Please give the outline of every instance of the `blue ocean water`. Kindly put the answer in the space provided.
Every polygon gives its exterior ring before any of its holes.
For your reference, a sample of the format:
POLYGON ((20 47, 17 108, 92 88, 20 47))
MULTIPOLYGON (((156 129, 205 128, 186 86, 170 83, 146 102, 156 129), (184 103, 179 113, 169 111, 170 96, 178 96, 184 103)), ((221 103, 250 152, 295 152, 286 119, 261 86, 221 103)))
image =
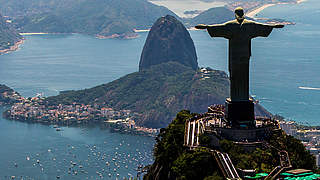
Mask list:
MULTIPOLYGON (((152 152, 154 141, 152 137, 138 136, 116 133, 112 133, 107 129, 96 127, 61 127, 62 131, 57 131, 51 126, 36 124, 30 124, 19 122, 6 120, 1 118, 0 123, 1 146, 0 151, 0 180, 9 179, 14 176, 18 179, 53 180, 58 176, 62 179, 121 179, 125 178, 136 177, 137 173, 137 168, 141 165, 147 165, 153 162, 152 152)), ((0 114, 4 109, 0 108, 0 114)))
MULTIPOLYGON (((66 179, 97 179, 102 172, 104 178, 115 179, 119 173, 119 178, 135 175, 135 170, 139 164, 148 164, 152 162, 152 151, 154 139, 150 137, 134 136, 116 133, 112 133, 107 129, 101 129, 97 127, 76 128, 68 127, 63 127, 63 131, 57 132, 52 127, 35 124, 28 124, 7 120, 0 117, 0 179, 7 179, 13 175, 17 177, 23 176, 27 179, 50 179, 58 175, 66 179), (71 168, 73 162, 77 162, 75 166, 71 168)), ((318 116, 320 112, 320 63, 319 59, 320 55, 319 43, 320 39, 320 24, 318 20, 320 16, 320 3, 316 0, 310 0, 297 5, 278 5, 266 9, 258 16, 287 19, 298 23, 293 26, 287 26, 283 29, 275 29, 268 38, 258 38, 253 41, 253 54, 251 64, 251 93, 272 113, 279 114, 302 123, 320 125, 318 116)), ((40 92, 47 96, 56 95, 60 90, 83 89, 112 81, 124 75, 138 70, 139 59, 147 33, 141 33, 139 38, 128 40, 106 39, 99 39, 89 36, 76 34, 64 35, 40 35, 26 36, 26 41, 18 51, 0 56, 0 84, 5 84, 13 88, 24 96, 33 96, 40 92)), ((190 31, 197 50, 199 65, 227 71, 227 41, 221 38, 213 39, 204 31, 190 31)))
POLYGON ((268 8, 258 16, 287 19, 297 23, 293 26, 288 26, 282 31, 273 34, 272 38, 259 46, 256 46, 254 50, 257 49, 256 60, 254 64, 253 73, 257 74, 253 78, 253 93, 257 95, 260 99, 264 98, 267 100, 261 103, 268 108, 271 112, 280 114, 286 117, 305 124, 320 125, 319 117, 320 113, 320 47, 320 25, 319 21, 320 15, 320 2, 316 0, 309 0, 297 5, 281 5, 268 8), (266 54, 266 58, 262 58, 262 63, 259 64, 259 57, 263 56, 262 53, 266 54), (265 48, 269 50, 265 51, 258 51, 258 48, 265 48), (259 73, 256 71, 265 71, 265 73, 259 73), (268 60, 271 62, 269 66, 268 60), (273 41, 279 41, 276 43, 273 41))
POLYGON ((12 87, 24 96, 33 96, 37 93, 42 92, 47 96, 56 95, 62 90, 80 89, 92 87, 101 84, 109 82, 127 74, 138 70, 139 57, 143 46, 145 36, 133 40, 99 39, 89 36, 76 34, 64 35, 41 35, 25 36, 26 40, 18 51, 0 56, 0 82, 12 87))
MULTIPOLYGON (((61 127, 62 131, 57 131, 51 126, 35 124, 29 124, 7 120, 0 116, 0 163, 0 179, 11 179, 11 175, 17 178, 49 180, 54 179, 58 176, 63 179, 118 179, 137 177, 137 167, 141 165, 145 166, 153 162, 152 152, 155 141, 153 137, 138 136, 111 132, 107 129, 99 127, 61 127)), ((143 44, 144 38, 140 38, 132 40, 102 40, 89 36, 73 34, 71 35, 44 35, 26 36, 26 40, 19 50, 11 53, 0 56, 0 84, 5 84, 13 88, 24 96, 28 97, 36 95, 36 93, 43 92, 45 96, 57 95, 60 90, 83 89, 112 81, 124 75, 138 70, 138 61, 143 44)), ((1 115, 5 108, 3 106, 0 110, 1 115)))
MULTIPOLYGON (((275 114, 279 114, 289 119, 305 124, 320 125, 320 63, 320 2, 316 0, 308 0, 300 4, 286 4, 273 6, 262 11, 257 17, 279 18, 293 21, 297 25, 289 25, 282 29, 274 29, 269 38, 257 38, 252 41, 252 53, 250 68, 250 93, 255 96, 266 109, 275 114)), ((199 64, 203 66, 208 66, 227 71, 227 41, 221 38, 213 39, 209 37, 205 32, 191 32, 192 36, 195 42, 199 59, 199 64)))

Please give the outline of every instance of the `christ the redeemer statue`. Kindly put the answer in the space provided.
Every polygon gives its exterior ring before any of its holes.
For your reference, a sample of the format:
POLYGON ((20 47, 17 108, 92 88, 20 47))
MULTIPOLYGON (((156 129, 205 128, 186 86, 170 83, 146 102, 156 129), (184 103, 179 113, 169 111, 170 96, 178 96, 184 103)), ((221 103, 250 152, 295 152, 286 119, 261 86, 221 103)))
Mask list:
POLYGON ((275 28, 283 28, 285 25, 272 25, 264 24, 253 21, 248 20, 244 18, 244 13, 243 9, 239 7, 235 9, 235 20, 229 21, 223 24, 209 25, 199 24, 194 28, 201 29, 207 29, 207 30, 211 37, 221 37, 225 38, 229 40, 229 63, 230 85, 230 102, 249 102, 249 62, 251 54, 251 39, 258 37, 267 37, 271 32, 275 28))

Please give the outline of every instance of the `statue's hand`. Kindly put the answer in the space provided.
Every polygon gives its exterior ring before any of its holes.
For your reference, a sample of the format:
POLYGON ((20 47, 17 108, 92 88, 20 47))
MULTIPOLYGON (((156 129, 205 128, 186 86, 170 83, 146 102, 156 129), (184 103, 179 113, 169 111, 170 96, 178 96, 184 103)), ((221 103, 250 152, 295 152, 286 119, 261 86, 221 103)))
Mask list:
POLYGON ((197 29, 207 29, 207 25, 203 24, 198 24, 198 25, 194 27, 197 29))
POLYGON ((285 26, 281 24, 278 24, 273 27, 278 28, 283 28, 285 26))

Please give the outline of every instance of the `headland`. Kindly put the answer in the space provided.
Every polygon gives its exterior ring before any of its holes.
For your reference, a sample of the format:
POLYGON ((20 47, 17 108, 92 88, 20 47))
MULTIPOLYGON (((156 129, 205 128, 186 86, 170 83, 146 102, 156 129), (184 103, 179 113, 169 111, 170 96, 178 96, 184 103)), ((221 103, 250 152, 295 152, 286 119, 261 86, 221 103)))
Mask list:
POLYGON ((6 49, 0 50, 0 55, 3 54, 9 53, 15 51, 19 49, 20 45, 22 45, 23 44, 25 40, 23 39, 17 42, 13 45, 6 49))

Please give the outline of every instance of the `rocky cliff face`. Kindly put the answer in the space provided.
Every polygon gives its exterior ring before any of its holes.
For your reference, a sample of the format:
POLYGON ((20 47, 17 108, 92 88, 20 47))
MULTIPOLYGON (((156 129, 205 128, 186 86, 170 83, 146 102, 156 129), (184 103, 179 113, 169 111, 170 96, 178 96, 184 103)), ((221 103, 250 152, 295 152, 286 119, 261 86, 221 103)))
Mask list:
POLYGON ((10 49, 10 47, 14 46, 14 44, 22 39, 22 38, 13 28, 9 27, 9 26, 6 22, 4 18, 0 15, 0 55, 2 51, 6 49, 10 49))
POLYGON ((151 66, 172 61, 177 62, 186 66, 190 67, 195 70, 198 68, 197 56, 194 44, 191 38, 189 33, 182 23, 172 16, 168 15, 167 16, 159 18, 154 24, 151 29, 148 36, 141 55, 139 67, 139 71, 150 68, 151 66))

